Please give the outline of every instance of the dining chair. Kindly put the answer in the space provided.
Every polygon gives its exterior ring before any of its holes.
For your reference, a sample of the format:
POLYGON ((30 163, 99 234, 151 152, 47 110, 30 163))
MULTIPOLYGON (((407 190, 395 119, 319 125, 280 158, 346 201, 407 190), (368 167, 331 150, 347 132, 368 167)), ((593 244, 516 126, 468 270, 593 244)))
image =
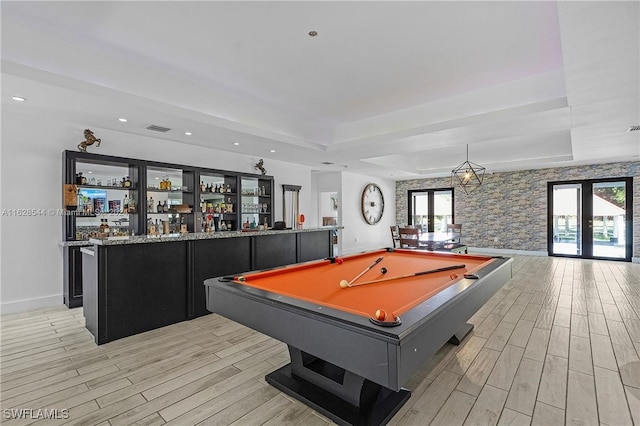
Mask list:
POLYGON ((398 228, 399 240, 400 248, 420 249, 420 243, 419 238, 420 234, 420 230, 416 228, 398 228))
POLYGON ((391 232, 393 248, 398 248, 400 239, 398 231, 399 227, 397 226, 390 226, 390 232, 391 232))
POLYGON ((462 224, 447 224, 447 233, 457 233, 458 235, 457 237, 452 239, 453 242, 460 243, 461 241, 461 234, 462 224))

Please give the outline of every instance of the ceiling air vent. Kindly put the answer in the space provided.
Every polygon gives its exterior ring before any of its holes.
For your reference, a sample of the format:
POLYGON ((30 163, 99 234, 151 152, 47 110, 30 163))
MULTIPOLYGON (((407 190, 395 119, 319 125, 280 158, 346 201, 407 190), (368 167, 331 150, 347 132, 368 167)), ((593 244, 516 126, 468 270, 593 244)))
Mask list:
POLYGON ((632 125, 634 126, 630 126, 627 131, 629 132, 636 131, 640 131, 640 125, 632 125))
POLYGON ((161 126, 151 124, 146 127, 146 129, 153 131, 161 132, 163 133, 167 132, 172 129, 161 126))

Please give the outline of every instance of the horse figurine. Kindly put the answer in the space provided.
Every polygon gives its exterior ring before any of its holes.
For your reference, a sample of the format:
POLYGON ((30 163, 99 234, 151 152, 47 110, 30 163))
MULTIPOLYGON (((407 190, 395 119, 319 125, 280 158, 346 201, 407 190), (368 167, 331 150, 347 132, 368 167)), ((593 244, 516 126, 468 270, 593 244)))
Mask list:
POLYGON ((78 149, 82 152, 87 152, 87 146, 93 145, 95 142, 97 147, 99 147, 101 142, 101 139, 95 137, 93 133, 90 129, 85 129, 84 131, 84 135, 86 139, 86 140, 78 144, 78 149))
POLYGON ((260 170, 260 171, 262 175, 266 175, 266 170, 264 167, 264 162, 261 158, 257 164, 255 164, 254 168, 260 170))

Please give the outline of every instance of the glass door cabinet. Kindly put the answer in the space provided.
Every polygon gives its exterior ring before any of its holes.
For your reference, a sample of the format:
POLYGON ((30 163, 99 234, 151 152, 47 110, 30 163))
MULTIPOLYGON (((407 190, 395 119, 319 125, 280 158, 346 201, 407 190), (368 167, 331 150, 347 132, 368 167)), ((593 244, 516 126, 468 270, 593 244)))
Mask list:
POLYGON ((197 228, 197 232, 218 232, 236 230, 238 229, 237 207, 237 177, 234 175, 227 175, 219 173, 201 172, 199 175, 199 200, 198 211, 196 215, 197 228))
POLYGON ((242 191, 241 196, 241 217, 243 230, 260 229, 265 229, 272 226, 272 180, 253 177, 241 177, 241 184, 242 191))
POLYGON ((67 212, 63 224, 64 241, 78 241, 87 240, 91 237, 112 237, 149 234, 172 235, 181 233, 238 231, 273 226, 273 177, 260 175, 109 156, 72 151, 63 151, 63 181, 65 192, 71 185, 77 193, 77 200, 73 203, 64 202, 67 212))

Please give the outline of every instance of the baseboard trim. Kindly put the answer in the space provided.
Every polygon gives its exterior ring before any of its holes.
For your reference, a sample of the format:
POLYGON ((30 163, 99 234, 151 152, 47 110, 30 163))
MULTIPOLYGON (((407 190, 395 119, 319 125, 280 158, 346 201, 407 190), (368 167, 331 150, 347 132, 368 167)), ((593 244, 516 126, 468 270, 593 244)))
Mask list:
POLYGON ((486 248, 472 247, 468 247, 468 251, 471 253, 481 253, 507 255, 517 255, 540 256, 547 257, 549 252, 545 251, 536 251, 518 250, 508 249, 486 248))
POLYGON ((62 293, 57 295, 49 296, 31 299, 27 299, 18 301, 1 303, 0 306, 0 314, 9 314, 25 312, 38 309, 50 307, 56 307, 63 304, 63 297, 62 293))

